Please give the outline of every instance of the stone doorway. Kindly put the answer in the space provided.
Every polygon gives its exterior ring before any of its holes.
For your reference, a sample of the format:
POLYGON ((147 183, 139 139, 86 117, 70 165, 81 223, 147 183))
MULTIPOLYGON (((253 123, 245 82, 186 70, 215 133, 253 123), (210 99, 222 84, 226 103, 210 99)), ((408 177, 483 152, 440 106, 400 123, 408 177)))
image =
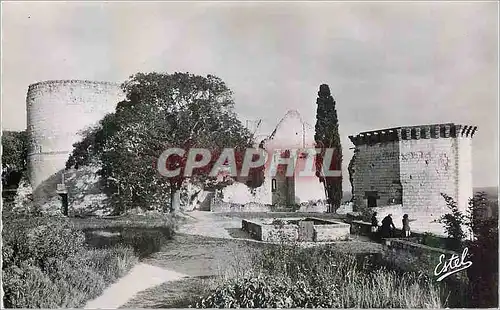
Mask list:
POLYGON ((377 191, 369 191, 365 192, 365 197, 363 198, 367 199, 367 207, 370 208, 376 208, 377 206, 377 200, 380 199, 380 196, 379 196, 377 191))

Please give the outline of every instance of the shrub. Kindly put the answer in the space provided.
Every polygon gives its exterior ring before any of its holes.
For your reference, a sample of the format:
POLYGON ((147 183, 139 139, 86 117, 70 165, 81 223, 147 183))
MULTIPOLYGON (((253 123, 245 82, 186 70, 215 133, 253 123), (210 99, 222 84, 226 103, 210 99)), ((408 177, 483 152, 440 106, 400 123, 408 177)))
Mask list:
POLYGON ((466 232, 464 232, 464 227, 468 224, 467 220, 467 216, 460 211, 457 204, 453 198, 441 192, 442 197, 445 199, 447 205, 451 212, 443 215, 438 220, 438 222, 444 224, 446 233, 450 239, 449 248, 453 250, 459 250, 462 244, 462 240, 466 238, 466 232))
POLYGON ((61 219, 60 221, 42 217, 37 217, 33 218, 23 218, 6 223, 2 233, 3 237, 3 245, 7 248, 3 253, 7 264, 17 264, 23 261, 31 261, 32 264, 43 268, 46 261, 50 258, 64 259, 83 250, 85 246, 85 238, 82 232, 74 229, 70 222, 61 219))
POLYGON ((299 281, 294 283, 288 278, 281 278, 263 275, 258 275, 253 277, 236 279, 228 281, 225 285, 220 287, 212 294, 205 298, 202 298, 195 306, 199 308, 280 308, 307 307, 334 307, 338 305, 338 297, 335 290, 329 286, 325 287, 311 287, 306 281, 299 281))
POLYGON ((58 290, 47 274, 42 271, 39 267, 32 265, 27 262, 22 262, 19 266, 13 265, 3 270, 4 304, 5 308, 55 308, 59 307, 58 300, 58 290))
POLYGON ((467 270, 470 283, 470 295, 472 299, 472 307, 490 308, 494 308, 498 307, 498 219, 494 217, 486 218, 478 214, 490 203, 485 193, 477 193, 470 202, 472 216, 470 223, 475 239, 474 241, 468 243, 470 258, 473 264, 467 270))
POLYGON ((431 247, 441 248, 446 249, 446 244, 443 243, 441 238, 431 233, 427 232, 425 232, 424 234, 423 232, 422 238, 420 243, 431 247))
POLYGON ((493 217, 487 217, 487 211, 491 203, 484 192, 478 192, 469 201, 469 206, 466 214, 461 213, 458 209, 456 203, 449 197, 443 194, 443 196, 452 212, 442 217, 440 221, 444 223, 449 235, 455 242, 455 248, 468 247, 470 256, 468 257, 472 264, 467 270, 467 274, 469 279, 469 290, 468 294, 471 298, 469 307, 498 307, 498 219, 493 217), (462 228, 464 225, 472 234, 472 240, 468 241, 462 241, 466 236, 462 228))
POLYGON ((105 287, 109 285, 127 273, 137 260, 133 249, 124 247, 114 247, 107 249, 92 250, 88 249, 84 241, 85 237, 82 231, 76 230, 70 222, 64 219, 55 219, 39 217, 18 219, 6 222, 3 231, 3 249, 2 254, 3 260, 2 273, 4 288, 4 305, 9 308, 40 308, 81 307, 88 300, 96 297, 101 294, 105 287))
POLYGON ((57 289, 57 293, 52 296, 59 308, 60 307, 68 308, 81 307, 88 300, 97 297, 104 289, 107 284, 102 274, 97 270, 85 266, 85 262, 77 258, 72 258, 66 261, 52 260, 51 265, 47 271, 48 276, 50 277, 57 289))
POLYGON ((270 246, 263 249, 262 253, 255 257, 253 264, 256 270, 249 276, 230 279, 220 284, 209 294, 194 305, 201 308, 210 307, 247 307, 251 308, 270 307, 304 307, 371 308, 390 307, 407 308, 438 307, 442 305, 439 288, 434 285, 427 276, 420 273, 391 271, 376 266, 381 260, 375 256, 365 255, 349 255, 335 251, 332 247, 301 248, 294 244, 288 246, 283 244, 278 246, 270 246))
POLYGON ((133 249, 135 253, 139 258, 144 258, 151 254, 160 250, 162 246, 172 238, 173 230, 169 227, 146 228, 132 227, 115 227, 107 229, 91 229, 85 230, 85 234, 87 242, 91 247, 98 248, 108 248, 120 245, 127 246, 133 249), (99 235, 99 232, 111 233, 111 236, 105 236, 99 235))

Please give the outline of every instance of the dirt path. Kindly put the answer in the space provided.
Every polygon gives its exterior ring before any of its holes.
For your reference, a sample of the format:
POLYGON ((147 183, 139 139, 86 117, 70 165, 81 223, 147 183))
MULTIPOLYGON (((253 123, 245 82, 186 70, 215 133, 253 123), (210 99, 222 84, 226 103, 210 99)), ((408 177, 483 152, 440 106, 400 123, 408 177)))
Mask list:
MULTIPOLYGON (((232 276, 247 270, 252 259, 266 243, 245 239, 240 229, 242 221, 239 217, 200 211, 194 211, 189 213, 190 220, 181 226, 171 242, 167 244, 158 252, 145 259, 126 276, 106 290, 104 294, 95 300, 87 304, 86 308, 115 308, 119 307, 130 308, 185 308, 189 306, 189 297, 200 293, 204 286, 205 281, 216 276, 232 276)), ((333 245, 343 252, 379 252, 381 245, 369 242, 360 241, 340 242, 333 245)))
MULTIPOLYGON (((230 241, 231 236, 226 228, 237 228, 242 223, 238 220, 224 217, 219 217, 215 214, 204 212, 192 212, 189 216, 193 218, 180 227, 178 234, 162 250, 145 259, 137 265, 125 276, 105 290, 101 296, 85 304, 85 309, 117 308, 123 306, 129 307, 129 304, 134 304, 138 307, 161 307, 158 303, 164 302, 165 296, 159 293, 149 294, 150 289, 154 292, 161 291, 168 287, 172 287, 171 282, 190 277, 197 280, 224 273, 233 266, 240 264, 243 256, 249 253, 247 243, 241 240, 230 241), (238 256, 238 262, 234 258, 238 256)), ((180 294, 175 289, 170 295, 180 294)))
POLYGON ((87 309, 117 308, 124 304, 132 297, 140 292, 168 281, 174 281, 186 277, 186 275, 157 267, 143 263, 139 263, 124 277, 106 289, 101 296, 87 303, 84 308, 87 309))

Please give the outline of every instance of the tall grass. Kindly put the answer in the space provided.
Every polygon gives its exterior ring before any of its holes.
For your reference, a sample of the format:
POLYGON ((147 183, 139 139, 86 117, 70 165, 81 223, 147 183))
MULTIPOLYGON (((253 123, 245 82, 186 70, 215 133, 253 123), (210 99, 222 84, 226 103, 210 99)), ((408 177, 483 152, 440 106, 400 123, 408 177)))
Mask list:
POLYGON ((213 289, 193 305, 200 308, 213 307, 235 308, 240 307, 258 308, 271 307, 288 308, 292 307, 373 308, 438 308, 443 306, 439 287, 428 277, 421 273, 409 272, 401 273, 376 266, 378 258, 367 255, 351 255, 338 252, 329 246, 304 249, 297 245, 282 245, 268 246, 263 251, 252 256, 251 260, 242 265, 244 270, 233 273, 232 277, 226 277, 213 284, 213 289))
POLYGON ((8 308, 69 308, 82 307, 87 301, 99 296, 105 288, 124 275, 137 263, 138 259, 156 251, 171 238, 174 228, 167 221, 152 230, 142 231, 138 228, 131 229, 133 221, 123 222, 119 225, 97 220, 79 221, 77 225, 72 221, 64 218, 35 217, 4 220, 2 254, 3 259, 2 276, 4 291, 4 306, 8 308), (107 237, 93 235, 94 239, 89 238, 91 229, 104 229, 108 226, 112 226, 111 230, 122 231, 119 239, 109 241, 107 237), (80 229, 87 229, 86 234, 80 229))

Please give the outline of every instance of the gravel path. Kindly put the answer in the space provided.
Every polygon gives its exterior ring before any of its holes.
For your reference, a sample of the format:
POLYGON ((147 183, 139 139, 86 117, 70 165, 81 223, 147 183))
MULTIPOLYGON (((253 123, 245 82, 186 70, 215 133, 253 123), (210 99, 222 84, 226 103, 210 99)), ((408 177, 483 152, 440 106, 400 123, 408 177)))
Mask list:
MULTIPOLYGON (((171 242, 167 243, 159 252, 153 254, 134 267, 129 274, 110 287, 98 298, 88 303, 85 308, 145 308, 188 307, 185 303, 190 291, 203 285, 203 281, 214 276, 231 276, 248 268, 252 257, 266 244, 255 240, 248 240, 246 235, 241 230, 241 218, 237 215, 220 214, 201 211, 194 211, 186 214, 187 221, 181 226, 171 242)), ((358 239, 347 242, 338 242, 333 245, 343 252, 377 252, 381 250, 381 245, 358 239)))
MULTIPOLYGON (((239 263, 232 261, 237 255, 241 261, 241 253, 248 254, 248 248, 243 241, 230 242, 226 239, 233 239, 226 228, 233 228, 240 227, 242 220, 221 217, 211 212, 189 212, 187 223, 181 226, 178 233, 161 251, 154 254, 132 268, 128 274, 106 289, 101 296, 87 303, 85 309, 118 308, 125 305, 134 304, 138 307, 153 306, 152 302, 139 293, 164 287, 163 283, 181 280, 188 277, 204 278, 204 277, 224 274, 229 267, 239 263), (139 304, 133 302, 140 299, 139 304)), ((166 298, 161 294, 152 294, 157 297, 166 298)))
POLYGON ((232 239, 232 238, 227 229, 234 228, 241 228, 241 218, 235 218, 205 211, 193 211, 188 214, 194 219, 181 226, 178 232, 181 234, 195 235, 216 238, 232 239))
POLYGON ((140 292, 168 281, 172 281, 179 280, 187 276, 186 275, 146 264, 142 263, 139 263, 124 277, 106 289, 101 296, 87 303, 84 308, 87 309, 104 309, 117 308, 124 304, 135 295, 140 292))

